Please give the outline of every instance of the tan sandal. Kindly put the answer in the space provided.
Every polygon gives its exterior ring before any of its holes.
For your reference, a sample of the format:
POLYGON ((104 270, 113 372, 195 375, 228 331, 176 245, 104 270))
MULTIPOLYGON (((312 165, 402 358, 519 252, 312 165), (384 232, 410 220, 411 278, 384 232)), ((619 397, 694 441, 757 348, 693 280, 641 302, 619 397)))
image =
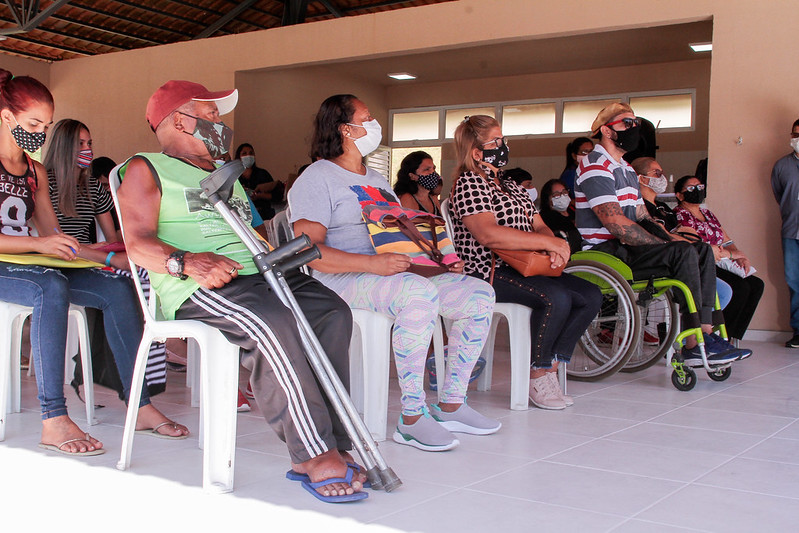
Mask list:
POLYGON ((94 456, 103 454, 107 451, 103 448, 96 448, 93 450, 88 450, 81 452, 74 452, 62 449, 64 446, 75 442, 85 441, 91 443, 91 438, 89 434, 85 433, 83 438, 76 438, 65 441, 58 445, 42 443, 41 442, 37 445, 43 449, 67 455, 76 456, 94 456))
POLYGON ((167 421, 157 425, 151 429, 146 429, 136 430, 135 433, 138 434, 147 435, 159 438, 170 440, 180 440, 188 438, 189 434, 184 434, 175 436, 171 435, 165 434, 158 432, 159 429, 165 426, 171 426, 176 430, 180 429, 177 423, 173 421, 167 421))

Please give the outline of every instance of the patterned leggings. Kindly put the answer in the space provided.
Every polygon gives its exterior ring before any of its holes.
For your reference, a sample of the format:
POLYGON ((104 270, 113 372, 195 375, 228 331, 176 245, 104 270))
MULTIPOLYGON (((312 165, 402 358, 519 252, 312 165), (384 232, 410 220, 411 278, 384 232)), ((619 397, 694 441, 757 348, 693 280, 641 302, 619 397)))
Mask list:
POLYGON ((408 417, 421 414, 426 405, 423 386, 424 366, 438 314, 453 322, 449 334, 447 363, 449 368, 443 383, 441 401, 445 403, 460 403, 464 401, 472 369, 481 352, 489 331, 495 298, 493 288, 484 281, 465 275, 448 273, 426 278, 410 273, 383 276, 367 273, 360 273, 351 278, 350 282, 341 288, 340 295, 352 308, 370 310, 386 314, 395 318, 392 339, 399 382, 402 393, 402 414, 408 417))

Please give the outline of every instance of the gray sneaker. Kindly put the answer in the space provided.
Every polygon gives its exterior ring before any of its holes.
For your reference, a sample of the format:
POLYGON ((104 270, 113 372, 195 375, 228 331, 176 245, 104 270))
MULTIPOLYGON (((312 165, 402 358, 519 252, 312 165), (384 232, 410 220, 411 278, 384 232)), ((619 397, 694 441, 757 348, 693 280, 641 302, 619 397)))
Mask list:
POLYGON ((487 417, 479 413, 466 404, 465 399, 464 402, 455 412, 447 412, 443 411, 435 404, 431 405, 432 417, 442 426, 451 432, 457 432, 478 435, 487 435, 495 433, 501 428, 501 422, 487 417))
POLYGON ((459 442, 450 432, 432 418, 427 409, 424 409, 423 414, 414 424, 410 425, 404 424, 402 415, 400 415, 399 421, 393 436, 393 440, 398 443, 412 446, 425 451, 444 451, 452 449, 458 446, 459 442))

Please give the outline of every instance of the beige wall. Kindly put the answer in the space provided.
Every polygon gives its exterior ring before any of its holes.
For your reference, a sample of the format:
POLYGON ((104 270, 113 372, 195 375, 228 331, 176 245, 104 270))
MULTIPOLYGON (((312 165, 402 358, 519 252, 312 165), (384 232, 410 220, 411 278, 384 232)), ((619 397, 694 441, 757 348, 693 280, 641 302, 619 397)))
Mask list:
POLYGON ((274 177, 285 181, 289 174, 295 174, 301 165, 310 162, 309 151, 314 117, 322 101, 330 95, 345 93, 354 94, 366 102, 373 116, 382 124, 388 124, 388 114, 385 104, 385 91, 382 86, 341 76, 334 69, 325 67, 310 67, 306 68, 263 72, 239 73, 236 77, 236 86, 239 90, 240 101, 236 111, 237 116, 234 146, 246 141, 254 146, 258 165, 269 170, 274 177))
MULTIPOLYGON (((98 143, 98 151, 119 159, 141 149, 156 148, 142 116, 148 95, 161 83, 172 78, 191 78, 215 89, 233 86, 238 71, 315 64, 328 64, 337 60, 373 57, 535 37, 564 36, 638 27, 714 19, 714 47, 710 78, 709 135, 710 177, 724 186, 719 195, 710 198, 710 204, 740 246, 749 253, 766 281, 766 292, 752 326, 762 329, 788 329, 787 298, 782 272, 778 233, 779 220, 767 181, 772 162, 789 151, 787 133, 799 110, 795 96, 799 73, 793 66, 793 39, 799 18, 795 2, 784 0, 674 0, 643 3, 631 0, 593 4, 589 15, 582 0, 562 0, 555 2, 464 0, 437 5, 334 20, 69 61, 52 64, 49 80, 57 101, 56 117, 74 116, 88 123, 98 143), (734 144, 739 135, 743 137, 743 145, 734 144)), ((268 144, 283 142, 276 136, 268 144)))
POLYGON ((50 65, 45 62, 13 56, 4 55, 0 55, 0 68, 7 70, 15 76, 30 76, 35 78, 44 84, 49 86, 50 78, 50 65))

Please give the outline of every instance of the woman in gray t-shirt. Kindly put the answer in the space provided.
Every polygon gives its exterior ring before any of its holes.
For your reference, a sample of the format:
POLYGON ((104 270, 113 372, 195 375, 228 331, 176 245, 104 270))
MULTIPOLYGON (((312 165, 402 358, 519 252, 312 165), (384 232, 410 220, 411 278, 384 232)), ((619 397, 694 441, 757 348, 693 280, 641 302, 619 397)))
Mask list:
POLYGON ((322 258, 311 263, 317 278, 340 295, 352 308, 369 309, 395 318, 392 338, 402 397, 402 411, 393 439, 397 442, 430 451, 442 451, 457 447, 458 441, 449 431, 483 435, 497 432, 502 424, 476 412, 464 402, 472 369, 488 336, 494 301, 494 290, 485 282, 462 274, 463 262, 455 263, 450 272, 427 278, 406 271, 411 263, 409 256, 393 253, 375 254, 361 213, 364 206, 375 203, 399 203, 386 180, 379 174, 363 165, 362 158, 377 148, 381 140, 381 126, 372 118, 365 104, 352 95, 335 95, 324 101, 316 117, 311 156, 317 160, 302 173, 289 192, 289 216, 296 233, 306 233, 322 251, 322 258), (448 350, 448 365, 439 402, 428 412, 423 385, 424 366, 435 323, 439 314, 452 321, 448 350))

